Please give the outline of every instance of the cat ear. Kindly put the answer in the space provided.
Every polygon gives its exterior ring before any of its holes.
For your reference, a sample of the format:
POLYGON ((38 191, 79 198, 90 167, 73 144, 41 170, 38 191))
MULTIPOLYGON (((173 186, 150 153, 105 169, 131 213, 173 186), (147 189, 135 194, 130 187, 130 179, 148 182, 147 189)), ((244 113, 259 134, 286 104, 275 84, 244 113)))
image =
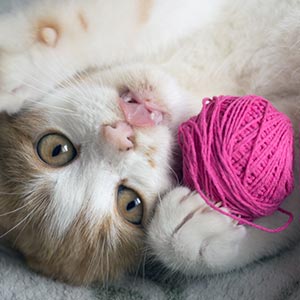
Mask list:
POLYGON ((164 113, 163 109, 153 102, 148 99, 139 98, 134 95, 130 92, 128 92, 121 96, 120 101, 120 106, 122 110, 126 120, 130 125, 140 127, 150 127, 155 126, 161 124, 164 118, 164 113))

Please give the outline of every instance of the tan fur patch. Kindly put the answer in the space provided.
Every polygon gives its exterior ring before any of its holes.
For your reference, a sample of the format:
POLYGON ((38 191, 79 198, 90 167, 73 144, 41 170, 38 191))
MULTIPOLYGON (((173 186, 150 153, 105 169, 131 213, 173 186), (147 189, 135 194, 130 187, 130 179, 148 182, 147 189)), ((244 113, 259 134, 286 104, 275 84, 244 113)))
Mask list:
POLYGON ((156 149, 154 146, 150 146, 148 150, 145 153, 146 157, 147 155, 149 165, 151 166, 149 167, 156 168, 156 164, 153 158, 153 156, 157 150, 156 149))
POLYGON ((84 31, 87 32, 89 27, 89 25, 85 16, 83 13, 84 12, 79 11, 81 12, 78 12, 78 18, 81 26, 84 31))
POLYGON ((151 11, 153 4, 153 0, 139 0, 139 23, 142 24, 146 23, 148 20, 150 16, 151 11))
POLYGON ((155 146, 149 146, 149 149, 152 156, 157 150, 155 146))
POLYGON ((153 168, 156 168, 156 164, 155 164, 154 160, 150 159, 148 161, 149 165, 153 168))
POLYGON ((134 231, 123 226, 122 231, 120 227, 116 230, 120 232, 121 240, 113 243, 112 238, 110 234, 111 226, 113 226, 111 218, 103 219, 98 225, 91 228, 84 218, 84 214, 81 214, 61 241, 49 240, 43 243, 49 247, 44 247, 45 251, 38 250, 32 255, 27 256, 30 266, 44 274, 63 281, 74 284, 87 284, 97 281, 103 283, 111 282, 116 279, 125 271, 134 270, 140 261, 140 249, 142 246, 142 232, 134 231), (44 255, 39 254, 42 252, 44 255))

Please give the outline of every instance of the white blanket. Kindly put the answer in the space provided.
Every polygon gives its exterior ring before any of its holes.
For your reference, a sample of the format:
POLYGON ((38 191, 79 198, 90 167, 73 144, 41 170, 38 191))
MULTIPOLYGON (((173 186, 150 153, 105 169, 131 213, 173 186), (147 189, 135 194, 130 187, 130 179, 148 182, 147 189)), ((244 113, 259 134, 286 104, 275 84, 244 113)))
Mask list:
POLYGON ((128 278, 112 287, 103 288, 99 286, 89 287, 72 287, 38 275, 28 269, 21 258, 12 252, 0 247, 0 300, 7 300, 85 300, 100 300, 104 299, 117 300, 125 299, 139 300, 143 299, 147 300, 158 299, 216 300, 300 300, 300 243, 291 249, 286 250, 276 257, 269 258, 251 265, 238 271, 223 275, 201 278, 185 281, 162 283, 144 278, 128 278))

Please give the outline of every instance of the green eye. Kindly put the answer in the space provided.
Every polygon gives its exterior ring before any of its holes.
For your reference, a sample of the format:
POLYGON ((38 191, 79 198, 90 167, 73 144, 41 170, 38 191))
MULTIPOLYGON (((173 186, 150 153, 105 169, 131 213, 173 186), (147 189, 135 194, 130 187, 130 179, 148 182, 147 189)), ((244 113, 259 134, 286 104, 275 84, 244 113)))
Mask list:
POLYGON ((38 141, 37 146, 37 151, 39 158, 52 167, 61 167, 67 164, 73 160, 77 156, 77 152, 75 148, 68 138, 60 134, 55 133, 51 133, 44 136, 38 141))
POLYGON ((118 189, 118 194, 117 201, 118 209, 121 215, 129 222, 136 225, 142 224, 141 223, 143 216, 143 205, 141 197, 133 190, 122 185, 120 185, 118 189))

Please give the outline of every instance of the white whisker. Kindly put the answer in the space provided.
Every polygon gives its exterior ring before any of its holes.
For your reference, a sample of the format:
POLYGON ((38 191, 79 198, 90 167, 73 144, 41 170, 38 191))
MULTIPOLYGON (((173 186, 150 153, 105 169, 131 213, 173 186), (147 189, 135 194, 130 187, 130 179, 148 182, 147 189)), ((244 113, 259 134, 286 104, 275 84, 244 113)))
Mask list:
POLYGON ((22 206, 21 206, 14 210, 1 214, 0 213, 0 217, 6 216, 14 213, 18 212, 23 209, 27 206, 33 202, 32 200, 28 202, 22 206))
POLYGON ((29 214, 14 226, 4 233, 5 234, 0 235, 0 239, 4 238, 4 237, 17 228, 29 218, 37 209, 33 209, 29 214))

